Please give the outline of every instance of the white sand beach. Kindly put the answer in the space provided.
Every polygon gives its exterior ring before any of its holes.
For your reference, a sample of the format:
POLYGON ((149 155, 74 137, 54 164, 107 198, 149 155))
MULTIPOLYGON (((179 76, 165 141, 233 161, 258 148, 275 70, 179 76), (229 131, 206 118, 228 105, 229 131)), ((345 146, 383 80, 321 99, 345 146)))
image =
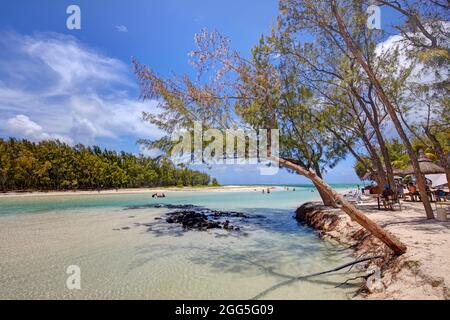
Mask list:
POLYGON ((250 192, 257 191, 262 192, 262 190, 281 188, 277 186, 237 186, 229 185, 227 186, 207 187, 203 186, 197 187, 187 187, 179 188, 175 187, 159 188, 142 188, 101 190, 100 192, 95 190, 60 191, 47 191, 49 192, 42 191, 14 192, 0 193, 0 198, 17 197, 26 197, 47 196, 51 197, 56 196, 66 196, 89 195, 97 195, 101 194, 105 195, 118 194, 142 194, 147 193, 151 194, 160 193, 187 192, 234 192, 238 191, 243 192, 250 192))
MULTIPOLYGON (((392 257, 380 264, 380 261, 373 261, 377 265, 381 265, 381 286, 368 286, 368 295, 360 295, 357 299, 410 299, 417 300, 428 299, 437 300, 450 299, 450 221, 442 222, 435 220, 427 220, 425 214, 422 203, 402 201, 402 209, 396 206, 394 211, 378 210, 376 200, 357 205, 367 216, 395 236, 407 246, 407 252, 399 257, 392 257)), ((310 213, 306 216, 304 221, 320 232, 324 239, 350 246, 355 250, 354 257, 384 255, 390 252, 379 240, 369 235, 346 214, 339 209, 324 208, 318 204, 313 204, 310 213)))
POLYGON ((366 205, 361 207, 367 215, 404 242, 408 248, 407 253, 400 257, 397 266, 393 266, 391 270, 386 273, 383 280, 385 285, 385 291, 370 295, 370 299, 450 299, 450 221, 444 222, 426 219, 422 203, 402 202, 402 211, 380 211, 374 209, 375 205, 366 205))

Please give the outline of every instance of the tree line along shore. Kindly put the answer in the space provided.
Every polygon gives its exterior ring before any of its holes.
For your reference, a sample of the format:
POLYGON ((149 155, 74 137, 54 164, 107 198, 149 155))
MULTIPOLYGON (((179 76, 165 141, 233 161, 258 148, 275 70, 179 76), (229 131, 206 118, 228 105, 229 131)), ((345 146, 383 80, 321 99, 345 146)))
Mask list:
POLYGON ((138 188, 199 186, 218 185, 217 180, 211 178, 208 174, 193 170, 176 167, 169 159, 162 157, 153 159, 142 155, 136 156, 130 153, 102 149, 97 146, 90 147, 79 144, 73 147, 59 141, 43 141, 38 143, 10 138, 6 140, 0 139, 0 192, 18 191, 95 190, 126 188, 138 188))

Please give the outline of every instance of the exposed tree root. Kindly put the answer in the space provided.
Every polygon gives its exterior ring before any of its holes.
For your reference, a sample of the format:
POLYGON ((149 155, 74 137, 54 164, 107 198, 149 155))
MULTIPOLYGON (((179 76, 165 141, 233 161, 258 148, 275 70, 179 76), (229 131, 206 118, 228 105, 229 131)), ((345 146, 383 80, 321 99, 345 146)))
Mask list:
POLYGON ((327 274, 339 271, 348 267, 354 266, 354 265, 368 261, 382 258, 385 257, 380 255, 378 256, 374 256, 356 260, 326 271, 316 273, 303 276, 294 277, 290 279, 277 284, 265 290, 251 299, 253 300, 257 300, 261 298, 271 292, 281 287, 294 283, 294 282, 302 280, 327 274))
POLYGON ((353 278, 348 279, 342 283, 334 287, 337 288, 338 288, 347 284, 351 281, 355 281, 359 279, 365 279, 365 280, 371 275, 366 275, 362 276, 358 276, 353 278))

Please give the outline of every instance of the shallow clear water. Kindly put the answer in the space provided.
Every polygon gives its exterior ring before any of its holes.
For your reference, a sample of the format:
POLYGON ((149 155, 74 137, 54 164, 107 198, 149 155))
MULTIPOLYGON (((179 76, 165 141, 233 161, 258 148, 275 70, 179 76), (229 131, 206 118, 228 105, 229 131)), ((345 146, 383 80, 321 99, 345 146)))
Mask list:
MULTIPOLYGON (((296 192, 280 190, 269 195, 258 192, 170 192, 167 199, 152 199, 149 194, 90 195, 8 198, 0 199, 0 298, 113 299, 251 299, 266 289, 293 276, 299 276, 329 269, 351 260, 349 252, 319 239, 316 234, 293 219, 295 208, 305 201, 317 199, 318 193, 307 187, 298 187, 296 192), (263 215, 264 218, 237 222, 242 228, 241 232, 229 232, 222 230, 184 232, 181 228, 155 219, 164 215, 169 210, 144 207, 154 203, 181 204, 193 204, 213 209, 238 210, 251 215, 263 215), (81 268, 81 290, 69 290, 66 286, 66 268, 75 264, 81 268), (139 209, 130 209, 131 206, 144 206, 139 209)), ((262 298, 273 299, 346 299, 356 287, 334 287, 354 275, 343 272, 304 281, 299 281, 270 292, 262 298)))

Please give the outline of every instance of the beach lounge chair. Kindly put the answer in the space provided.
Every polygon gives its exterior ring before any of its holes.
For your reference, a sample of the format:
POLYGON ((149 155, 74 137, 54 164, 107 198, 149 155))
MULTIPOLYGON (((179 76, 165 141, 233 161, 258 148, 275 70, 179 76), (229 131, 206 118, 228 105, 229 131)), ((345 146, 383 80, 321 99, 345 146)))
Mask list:
POLYGON ((368 199, 368 197, 362 195, 360 191, 358 190, 352 190, 344 195, 344 198, 348 201, 352 203, 354 203, 361 204, 363 201, 368 199))

